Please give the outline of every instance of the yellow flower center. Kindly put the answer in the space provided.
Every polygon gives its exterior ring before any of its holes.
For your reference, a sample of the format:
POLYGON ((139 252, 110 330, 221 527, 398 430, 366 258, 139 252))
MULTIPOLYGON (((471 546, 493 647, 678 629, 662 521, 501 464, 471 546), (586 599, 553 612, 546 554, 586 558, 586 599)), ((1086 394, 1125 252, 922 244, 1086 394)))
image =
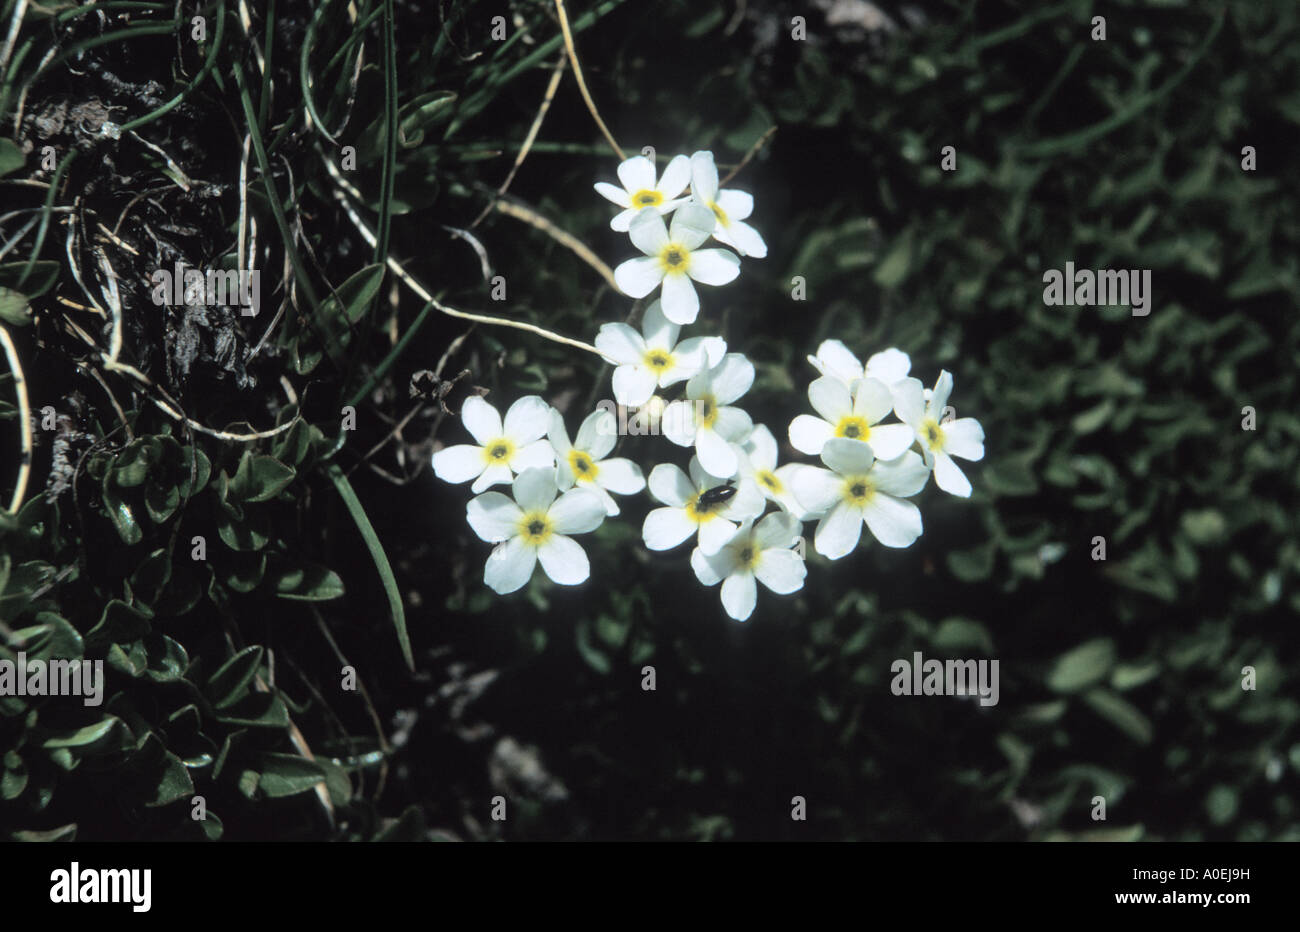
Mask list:
POLYGON ((923 421, 921 432, 923 438, 926 444, 931 450, 936 451, 942 450, 944 443, 944 432, 937 421, 932 418, 928 418, 923 421))
POLYGON ((752 542, 748 542, 740 548, 736 554, 737 561, 743 569, 747 569, 752 570, 756 565, 758 561, 759 552, 752 542))
POLYGON ((714 395, 706 395, 696 400, 696 416, 697 428, 712 428, 717 419, 718 413, 718 406, 714 395))
POLYGON ((767 488, 774 494, 778 495, 783 493, 784 489, 783 483, 770 471, 758 471, 755 476, 759 483, 767 488))
POLYGON ((576 481, 581 482, 592 482, 600 470, 589 454, 574 448, 568 453, 568 460, 576 481))
POLYGON ((506 438, 501 438, 486 444, 483 448, 483 456, 489 465, 507 464, 515 452, 514 444, 506 438))
POLYGON ((647 367, 654 371, 658 375, 660 375, 673 366, 674 361, 672 355, 665 350, 657 349, 651 349, 646 352, 643 361, 647 367))
POLYGON ((547 513, 540 511, 525 513, 521 518, 518 525, 519 535, 528 544, 532 546, 540 546, 551 536, 553 528, 547 513))
POLYGON ((686 274, 690 264, 690 255, 689 250, 682 246, 674 243, 668 243, 660 252, 658 257, 660 265, 666 274, 686 274))
POLYGON ((866 441, 870 434, 870 427, 863 418, 849 415, 840 419, 835 431, 836 437, 866 441))
POLYGON ((727 228, 730 224, 729 219, 725 211, 715 202, 711 202, 709 206, 720 224, 727 228))
POLYGON ((632 195, 632 205, 639 209, 646 207, 658 207, 663 201, 663 196, 659 191, 643 189, 632 195))
POLYGON ((842 490, 842 496, 845 502, 855 507, 863 507, 871 501, 875 493, 874 485, 870 478, 865 476, 854 476, 846 478, 842 490))

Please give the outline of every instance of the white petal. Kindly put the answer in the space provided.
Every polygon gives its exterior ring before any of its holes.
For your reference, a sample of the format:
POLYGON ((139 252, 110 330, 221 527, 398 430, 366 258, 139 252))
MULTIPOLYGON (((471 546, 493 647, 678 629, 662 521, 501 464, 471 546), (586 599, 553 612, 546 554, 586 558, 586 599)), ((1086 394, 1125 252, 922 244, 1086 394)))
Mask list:
POLYGON ((673 464, 658 464, 649 475, 648 486, 651 495, 660 502, 675 509, 681 509, 691 497, 697 492, 698 488, 679 467, 673 464))
POLYGON ((936 484, 943 490, 960 497, 970 497, 972 490, 971 484, 957 464, 945 453, 935 454, 934 473, 936 484))
POLYGON ((692 173, 690 159, 684 155, 677 155, 671 160, 664 170, 658 184, 658 190, 668 199, 678 197, 691 181, 692 173))
POLYGON ((639 466, 627 458, 601 460, 596 481, 599 486, 620 495, 629 495, 638 493, 646 487, 646 480, 639 466))
POLYGON ((945 370, 942 370, 933 390, 928 408, 936 418, 941 417, 943 410, 947 405, 953 386, 953 379, 951 374, 945 370))
POLYGON ((696 429, 694 418, 694 403, 680 399, 669 404, 663 410, 660 422, 661 432, 672 442, 680 446, 690 446, 695 443, 696 429))
POLYGON ((551 406, 538 396, 531 395, 520 398, 512 404, 505 415, 504 424, 504 435, 517 445, 522 446, 537 440, 546 434, 550 421, 551 406))
POLYGON ((799 451, 809 455, 820 455, 827 441, 834 436, 834 427, 826 421, 810 415, 799 415, 790 424, 788 433, 791 444, 799 451))
POLYGON ((445 448, 433 454, 432 463, 435 474, 438 478, 451 483, 462 483, 478 477, 487 466, 482 447, 461 444, 445 448))
POLYGON ((611 362, 621 365, 637 365, 642 363, 647 345, 641 335, 627 324, 616 322, 603 324, 599 330, 594 342, 597 349, 611 362))
POLYGON ((904 548, 909 546, 922 534, 922 520, 920 511, 915 504, 883 493, 876 493, 863 509, 863 516, 869 529, 880 543, 891 548, 904 548))
POLYGON ((944 450, 951 455, 974 461, 982 460, 984 454, 984 431, 977 419, 966 417, 942 425, 944 437, 944 450))
POLYGON ((729 616, 738 621, 745 621, 750 617, 756 605, 757 589, 754 574, 747 572, 728 576, 722 585, 721 594, 722 604, 729 616))
POLYGON ((734 219, 726 228, 724 232, 720 230, 714 235, 718 240, 737 249, 742 255, 755 258, 764 258, 767 254, 767 246, 758 231, 748 224, 734 219))
POLYGON ((715 517, 699 525, 699 549, 707 556, 714 556, 737 534, 738 526, 730 521, 719 517, 715 517))
POLYGON ((620 207, 625 209, 631 206, 631 201, 629 193, 622 188, 606 182, 599 182, 594 185, 595 189, 599 194, 620 207))
POLYGON ((730 353, 723 357, 719 364, 709 371, 709 382, 718 405, 729 405, 744 395, 752 385, 755 377, 754 365, 743 354, 730 353))
POLYGON ((762 553, 754 569, 755 577, 770 590, 779 594, 789 594, 802 588, 807 572, 805 563, 792 549, 777 550, 773 549, 762 553))
POLYGON ((553 534, 538 548, 538 555, 544 571, 555 583, 563 585, 577 585, 588 579, 590 574, 590 567, 588 559, 582 547, 571 538, 560 534, 553 534))
POLYGON ((514 497, 520 508, 527 512, 536 511, 545 511, 555 499, 557 492, 554 471, 543 468, 529 468, 520 473, 513 483, 513 491, 514 497))
POLYGON ((925 415, 924 387, 918 379, 908 378, 895 383, 892 387, 892 392, 894 399, 894 410, 899 419, 915 429, 919 429, 925 415))
POLYGON ((652 510, 647 515, 642 529, 643 541, 648 549, 659 551, 670 549, 679 545, 696 532, 696 525, 684 512, 681 508, 667 507, 652 510))
POLYGON ((830 470, 809 466, 803 466, 791 478, 791 489, 799 504, 811 515, 823 514, 835 506, 841 499, 843 480, 830 470))
POLYGON ((709 208, 693 200, 679 208, 673 216, 670 232, 671 240, 692 251, 691 263, 693 267, 697 256, 694 251, 712 234, 716 224, 716 217, 709 208))
POLYGON ((562 414, 556 409, 552 408, 549 414, 549 421, 547 433, 548 439, 556 452, 562 457, 569 452, 572 446, 562 414))
POLYGON ((696 453, 702 466, 710 473, 724 479, 735 476, 739 466, 739 460, 730 443, 711 428, 697 430, 695 441, 696 453))
POLYGON ((576 488, 564 493, 550 507, 547 513, 557 534, 574 534, 590 532, 602 523, 606 514, 605 504, 600 495, 590 489, 576 488))
POLYGON ((868 442, 873 452, 879 459, 888 460, 897 458, 911 446, 916 438, 912 428, 905 424, 879 424, 870 428, 868 442))
POLYGON ((717 409, 717 415, 713 428, 716 433, 730 443, 742 443, 747 440, 753 429, 753 423, 748 413, 738 407, 730 406, 724 406, 717 409))
POLYGON ((857 545, 860 538, 863 522, 862 511, 841 502, 820 520, 814 535, 814 545, 816 551, 829 559, 838 559, 850 553, 857 545))
POLYGON ((745 445, 754 469, 768 471, 775 469, 778 456, 778 445, 769 428, 765 425, 760 424, 754 426, 745 445))
POLYGON ((815 380, 809 385, 808 392, 809 401, 820 416, 832 425, 838 423, 840 419, 852 413, 853 409, 852 397, 848 388, 844 383, 833 377, 824 376, 815 380))
POLYGON ((620 509, 617 503, 609 493, 598 485, 587 485, 589 489, 600 497, 604 505, 606 516, 611 517, 620 515, 620 509))
POLYGON ((701 464, 697 456, 692 458, 688 466, 690 481, 692 485, 692 492, 708 489, 723 483, 723 478, 709 473, 701 464))
POLYGON ((663 272, 658 260, 644 256, 627 260, 615 268, 615 281, 621 291, 626 295, 633 298, 641 298, 650 293, 663 280, 663 272))
POLYGON ((751 480, 745 479, 738 483, 736 494, 727 502, 725 507, 720 514, 730 520, 739 521, 751 520, 761 514, 766 506, 766 500, 757 484, 751 480))
POLYGON ((822 461, 833 470, 843 475, 864 475, 871 467, 874 461, 874 455, 870 446, 860 441, 847 438, 830 438, 821 452, 822 461))
POLYGON ((640 211, 641 207, 631 206, 612 217, 610 224, 610 228, 616 232, 628 233, 632 221, 640 211))
POLYGON ((752 194, 734 189, 725 189, 720 191, 714 200, 727 216, 730 221, 745 221, 753 212, 753 198, 752 194))
POLYGON ((695 250, 691 254, 688 273, 691 278, 702 283, 715 286, 726 284, 737 278, 740 272, 740 260, 729 250, 711 248, 695 250))
POLYGON ((554 466, 555 460, 554 446, 547 440, 537 440, 517 450, 509 462, 509 468, 518 473, 531 469, 545 469, 554 466))
POLYGON ((614 396, 618 403, 630 407, 639 407, 649 401, 654 392, 657 383, 655 374, 651 369, 636 365, 622 365, 615 369, 612 380, 614 396))
POLYGON ((690 563, 696 574, 698 580, 705 586, 713 586, 722 581, 723 577, 714 566, 714 561, 704 555, 697 546, 691 553, 690 563))
POLYGON ((718 175, 714 158, 712 151, 703 150, 693 153, 690 159, 692 194, 703 201, 711 202, 717 199, 718 193, 718 175))
POLYGON ((919 493, 928 482, 930 470, 915 452, 909 451, 893 462, 877 460, 870 472, 875 487, 884 493, 898 497, 908 497, 919 493))
POLYGON ((470 489, 475 493, 479 493, 495 485, 502 484, 510 484, 513 479, 513 474, 509 466, 505 464, 488 465, 472 484, 470 489))
POLYGON ((818 347, 817 358, 822 364, 825 373, 839 379, 848 384, 863 376, 863 365, 851 351, 839 340, 826 340, 818 347))
POLYGON ((888 386, 874 378, 865 378, 854 384, 853 414, 863 418, 870 424, 875 424, 891 413, 893 406, 893 396, 888 386))
POLYGON ((580 426, 575 446, 591 455, 594 460, 600 460, 612 450, 616 442, 618 431, 617 420, 607 408, 599 408, 586 417, 580 426))
POLYGON ((461 418, 464 425, 480 446, 485 446, 492 441, 498 439, 503 435, 502 423, 497 409, 477 395, 471 395, 462 406, 461 418))
POLYGON ((755 526, 754 535, 757 545, 764 550, 774 548, 783 549, 791 547, 797 538, 800 527, 799 522, 790 515, 779 512, 775 512, 765 517, 755 526))
POLYGON ((500 492, 488 492, 471 499, 467 506, 467 520, 472 529, 482 540, 493 543, 497 543, 508 540, 517 533, 518 523, 524 512, 509 498, 500 492))
POLYGON ((680 272, 664 276, 662 282, 661 303, 666 317, 675 323, 682 325, 693 323, 698 315, 699 307, 698 296, 689 276, 680 272))
POLYGON ((655 300, 648 305, 642 320, 643 348, 651 347, 672 351, 676 343, 681 328, 667 319, 663 313, 661 301, 655 300))
POLYGON ((517 537, 495 547, 487 559, 484 577, 485 583, 496 592, 504 595, 518 590, 531 578, 537 559, 536 549, 526 544, 522 538, 517 537))
POLYGON ((669 234, 663 218, 652 208, 643 208, 630 224, 629 233, 632 243, 648 257, 656 257, 669 243, 669 234))
POLYGON ((621 183, 629 194, 633 194, 641 190, 655 190, 656 173, 654 163, 647 157, 638 155, 621 162, 617 169, 617 173, 621 183))
POLYGON ((868 360, 866 367, 866 374, 888 385, 900 381, 908 376, 911 364, 909 356, 904 352, 896 348, 890 348, 872 355, 868 360))

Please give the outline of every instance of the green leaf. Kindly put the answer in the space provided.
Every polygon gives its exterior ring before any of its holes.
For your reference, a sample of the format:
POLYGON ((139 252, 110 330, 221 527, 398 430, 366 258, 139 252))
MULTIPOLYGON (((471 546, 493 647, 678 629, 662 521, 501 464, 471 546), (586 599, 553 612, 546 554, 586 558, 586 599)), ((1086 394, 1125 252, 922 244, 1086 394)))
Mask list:
POLYGON ((1045 679, 1049 688, 1057 692, 1077 692, 1099 681, 1109 672, 1115 661, 1115 646, 1110 638, 1101 638, 1086 642, 1060 656, 1045 679))
POLYGON ((327 335, 326 350, 336 362, 342 360, 342 352, 351 340, 350 327, 361 320, 381 287, 385 270, 383 265, 373 264, 362 269, 348 278, 334 293, 322 303, 319 316, 327 335))
POLYGON ((187 769, 179 757, 169 751, 165 753, 164 764, 151 798, 145 803, 146 807, 156 807, 163 806, 194 795, 194 785, 187 769))
POLYGON ((305 563, 301 565, 284 568, 273 577, 273 584, 276 594, 281 598, 305 601, 327 601, 339 598, 344 594, 343 582, 337 574, 325 567, 312 563, 305 563))
POLYGON ((453 105, 457 99, 457 94, 451 91, 433 91, 419 95, 401 108, 398 113, 398 141, 404 148, 412 148, 421 144, 426 130, 446 121, 454 114, 453 105))
MULTIPOLYGON (((0 320, 13 326, 28 326, 32 320, 26 296, 19 292, 0 285, 0 320)), ((8 141, 0 138, 0 142, 8 141)))
MULTIPOLYGON (((52 287, 58 279, 61 269, 61 263, 53 260, 39 260, 34 263, 31 272, 21 284, 21 290, 29 301, 42 295, 52 287)), ((0 263, 0 285, 18 289, 26 262, 14 262, 12 263, 0 263)))
POLYGON ((103 506, 123 542, 129 545, 133 545, 142 541, 143 533, 131 505, 125 501, 112 479, 113 474, 110 472, 105 474, 102 485, 103 506))
POLYGON ((384 550, 364 509, 338 464, 331 462, 327 468, 327 472, 349 511, 361 534, 382 581, 389 603, 390 610, 401 650, 409 668, 415 670, 414 660, 406 627, 403 601, 384 550))
POLYGON ((1139 744, 1149 744, 1153 735, 1153 727, 1148 719, 1132 704, 1107 689, 1099 687, 1089 690, 1084 697, 1084 701, 1099 715, 1118 728, 1139 744))
POLYGON ((23 167, 25 163, 25 158, 21 149, 10 138, 0 138, 0 177, 4 177, 23 167))
POLYGON ((311 790, 317 785, 325 781, 326 775, 322 767, 310 760, 294 755, 268 752, 261 755, 258 760, 259 777, 257 786, 266 796, 274 798, 294 795, 311 790))
POLYGON ((247 450, 239 463, 235 476, 230 484, 229 494, 240 502, 262 502, 272 499, 291 483, 296 474, 294 469, 265 454, 255 454, 247 450))
POLYGON ((107 737, 119 722, 118 718, 111 716, 107 716, 101 720, 73 731, 60 733, 44 740, 42 746, 49 749, 62 748, 83 747, 94 744, 107 737))
POLYGON ((263 648, 259 645, 251 645, 236 654, 228 660, 211 676, 204 690, 215 709, 223 709, 243 698, 263 659, 263 648))

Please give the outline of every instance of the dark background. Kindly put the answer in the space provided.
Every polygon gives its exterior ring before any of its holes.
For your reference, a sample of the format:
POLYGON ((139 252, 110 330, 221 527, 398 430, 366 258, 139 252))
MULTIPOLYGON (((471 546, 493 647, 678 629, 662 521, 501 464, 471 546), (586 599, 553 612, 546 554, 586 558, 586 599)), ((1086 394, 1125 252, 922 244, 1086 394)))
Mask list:
MULTIPOLYGON (((0 617, 56 653, 109 658, 109 702, 99 710, 0 698, 1 827, 22 837, 665 839, 1294 839, 1300 748, 1295 694, 1297 398, 1297 9, 1290 3, 1090 4, 948 3, 866 5, 667 2, 571 7, 583 72, 606 123, 628 152, 653 144, 662 158, 709 147, 726 169, 778 127, 731 185, 752 192, 768 251, 727 288, 703 290, 698 334, 721 333, 760 373, 743 406, 782 441, 815 372, 805 360, 823 338, 841 338, 861 357, 897 345, 925 383, 953 371, 955 409, 985 425, 987 458, 963 467, 977 490, 969 501, 923 491, 924 537, 902 552, 869 543, 835 564, 810 554, 806 588, 786 599, 763 592, 749 622, 731 622, 679 552, 649 554, 639 542, 644 495, 585 541, 593 578, 574 590, 535 581, 506 599, 481 584, 488 549, 463 522, 469 488, 436 482, 426 464, 434 447, 466 439, 456 420, 409 396, 408 382, 466 332, 441 374, 471 371, 446 399, 454 412, 474 385, 503 411, 520 394, 539 393, 566 412, 571 432, 608 388, 609 371, 583 354, 521 332, 428 315, 396 354, 424 304, 389 277, 338 360, 295 366, 321 337, 291 312, 255 361, 246 358, 284 294, 278 289, 258 319, 207 319, 187 370, 176 312, 161 313, 132 282, 175 253, 200 267, 232 254, 245 119, 233 68, 260 106, 264 8, 246 40, 232 14, 214 72, 178 109, 138 131, 212 189, 183 195, 145 146, 95 136, 93 115, 57 131, 37 120, 59 106, 114 105, 117 122, 151 111, 138 88, 152 78, 162 100, 179 90, 174 36, 130 37, 31 77, 45 47, 71 48, 124 23, 23 21, 35 49, 17 72, 32 81, 18 143, 79 151, 54 199, 112 222, 137 192, 155 193, 118 231, 141 255, 104 246, 125 284, 126 356, 207 425, 285 423, 295 412, 276 383, 287 376, 312 427, 252 446, 199 438, 213 478, 163 521, 149 517, 125 475, 140 461, 161 489, 184 483, 189 438, 133 381, 108 373, 138 440, 129 443, 104 391, 85 372, 99 357, 59 325, 58 294, 81 302, 57 214, 38 258, 56 264, 46 291, 2 280, 32 298, 35 325, 16 331, 33 401, 71 414, 72 486, 46 495, 56 449, 40 430, 28 507, 0 540, 9 559, 0 617), (999 659, 1001 703, 892 696, 890 663, 913 655, 999 659), (1043 271, 1076 267, 1152 269, 1152 311, 1043 305, 1043 271), (347 472, 395 572, 417 664, 406 670, 379 575, 325 468, 332 461, 347 472), (245 448, 293 467, 292 483, 260 502, 254 463, 237 479, 245 448), (356 427, 338 448, 340 405, 364 386, 356 427), (345 693, 332 640, 367 690, 345 693), (201 793, 221 823, 190 820, 192 794, 201 793), (196 567, 185 542, 206 533, 211 559, 196 567), (125 497, 141 538, 108 514, 125 497), (290 717, 318 762, 305 762, 289 736, 290 717), (494 795, 510 800, 506 822, 489 819, 494 795), (311 786, 328 780, 332 824, 311 786), (1106 41, 1090 39, 1092 15, 1106 16, 1106 41), (807 822, 789 818, 794 795, 807 799, 807 822), (416 406, 398 438, 364 458, 416 406), (957 172, 938 168, 946 145, 957 149, 957 172), (807 40, 791 39, 791 16, 806 17, 807 40), (792 277, 806 278, 807 302, 791 300, 792 277), (1244 145, 1257 149, 1257 171, 1240 169, 1244 145), (655 666, 658 689, 641 690, 643 665, 655 666), (1091 559, 1094 535, 1107 538, 1107 560, 1091 559), (1107 821, 1090 819, 1095 795, 1106 798, 1107 821)), ((450 306, 529 320, 585 341, 632 306, 563 246, 537 229, 495 212, 472 230, 509 292, 495 304, 473 248, 445 228, 469 228, 509 170, 561 51, 551 5, 396 4, 398 104, 438 90, 457 93, 415 146, 398 146, 391 253, 450 306), (489 37, 498 12, 520 37, 504 46, 489 37)), ((323 299, 373 259, 336 201, 317 152, 338 150, 306 125, 299 62, 310 11, 282 1, 275 12, 272 95, 261 134, 306 274, 323 299)), ((587 244, 611 267, 634 253, 591 186, 617 166, 567 73, 509 195, 587 244)), ((343 143, 357 146, 362 215, 374 226, 382 177, 383 35, 374 24, 343 143)), ((333 132, 348 110, 350 59, 328 64, 354 31, 336 2, 323 11, 309 58, 315 103, 333 132)), ((286 249, 252 155, 248 203, 258 218, 266 294, 286 249)), ((627 438, 619 452, 649 466, 688 458, 661 438, 627 438)), ((39 208, 45 191, 0 182, 6 206, 39 208)), ((13 178, 51 179, 32 152, 13 178)), ((72 315, 107 347, 109 327, 72 315)), ((189 77, 203 56, 181 43, 189 77)), ((7 263, 34 251, 31 233, 7 263)))

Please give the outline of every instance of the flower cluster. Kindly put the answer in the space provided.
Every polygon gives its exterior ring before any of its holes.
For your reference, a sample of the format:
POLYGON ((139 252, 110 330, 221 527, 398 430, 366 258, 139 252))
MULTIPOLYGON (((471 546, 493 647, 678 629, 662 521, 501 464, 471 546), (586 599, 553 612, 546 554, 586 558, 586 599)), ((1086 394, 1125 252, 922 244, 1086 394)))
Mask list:
POLYGON ((584 419, 572 441, 560 412, 535 395, 519 398, 502 417, 479 396, 465 402, 461 421, 476 443, 448 447, 433 454, 434 472, 447 482, 474 482, 467 520, 479 538, 496 545, 485 566, 485 584, 504 595, 528 582, 538 563, 553 582, 575 586, 591 575, 587 555, 571 535, 589 532, 621 511, 614 497, 648 491, 657 504, 645 517, 641 536, 647 549, 668 552, 693 539, 689 563, 703 586, 720 585, 723 608, 734 620, 748 620, 756 605, 759 584, 781 596, 802 589, 805 575, 803 524, 814 521, 813 548, 826 559, 838 560, 858 548, 864 527, 883 547, 908 548, 924 530, 915 498, 933 476, 939 489, 966 498, 972 486, 953 457, 977 462, 983 455, 984 431, 976 419, 951 416, 952 375, 943 370, 931 389, 912 376, 908 354, 891 347, 862 361, 839 340, 826 340, 808 360, 820 375, 807 386, 812 414, 798 414, 787 427, 790 446, 821 463, 778 463, 778 439, 738 405, 754 384, 755 366, 716 335, 681 338, 681 327, 695 323, 701 306, 696 284, 723 286, 738 277, 742 258, 763 258, 768 250, 760 234, 746 222, 754 207, 751 194, 721 188, 712 152, 673 157, 660 176, 649 158, 636 156, 618 165, 619 186, 601 181, 595 190, 622 209, 609 223, 644 254, 619 264, 614 277, 623 293, 638 299, 660 292, 645 309, 639 330, 625 323, 606 323, 595 337, 595 348, 613 365, 612 390, 616 404, 653 413, 653 432, 692 452, 687 467, 661 462, 645 475, 631 459, 611 458, 619 434, 614 405, 605 401, 584 419), (487 488, 511 483, 512 497, 487 488), (659 394, 685 383, 673 401, 659 394))

